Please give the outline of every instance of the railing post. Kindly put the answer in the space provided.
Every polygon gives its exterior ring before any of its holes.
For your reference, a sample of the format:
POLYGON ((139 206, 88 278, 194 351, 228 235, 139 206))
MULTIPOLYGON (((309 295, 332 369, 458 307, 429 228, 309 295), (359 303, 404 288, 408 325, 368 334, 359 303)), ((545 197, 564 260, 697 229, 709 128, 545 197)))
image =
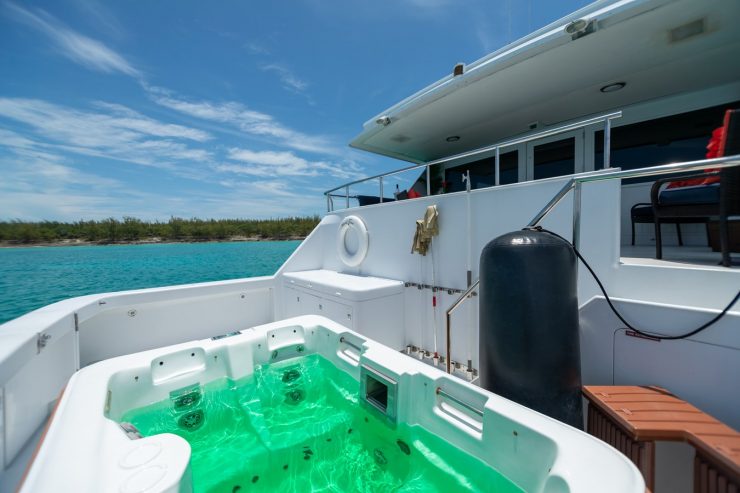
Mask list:
POLYGON ((345 186, 346 207, 347 208, 349 208, 350 207, 349 202, 350 198, 349 197, 349 186, 345 186))
POLYGON ((606 169, 610 167, 610 160, 611 130, 611 121, 608 117, 605 121, 604 140, 603 168, 606 169))
POLYGON ((331 205, 331 201, 330 194, 328 193, 326 194, 327 202, 327 212, 332 212, 331 205))
POLYGON ((384 185, 383 176, 382 176, 380 177, 379 178, 379 188, 380 192, 379 197, 379 202, 382 203, 383 203, 384 193, 384 185))
POLYGON ((573 188, 573 222, 572 226, 573 230, 572 235, 572 242, 575 248, 579 249, 581 213, 581 199, 582 183, 579 181, 575 181, 573 188))
POLYGON ((451 315, 463 302, 471 296, 473 292, 480 285, 480 278, 468 287, 468 289, 446 310, 446 370, 448 374, 451 373, 451 315))
POLYGON ((431 176, 430 167, 428 164, 426 167, 426 194, 427 196, 431 196, 431 176))
POLYGON ((500 183, 500 147, 496 147, 495 152, 495 181, 494 183, 497 187, 500 183))

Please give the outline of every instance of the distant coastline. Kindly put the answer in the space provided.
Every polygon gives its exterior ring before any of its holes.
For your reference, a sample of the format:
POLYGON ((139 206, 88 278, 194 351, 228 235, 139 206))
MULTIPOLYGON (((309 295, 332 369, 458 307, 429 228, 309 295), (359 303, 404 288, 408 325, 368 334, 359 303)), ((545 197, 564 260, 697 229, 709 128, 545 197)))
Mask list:
POLYGON ((136 240, 124 240, 112 242, 108 241, 94 241, 75 239, 65 239, 53 241, 42 241, 30 243, 24 243, 16 241, 0 241, 0 248, 54 247, 77 246, 101 246, 124 245, 178 244, 179 243, 225 243, 248 242, 289 241, 303 241, 307 236, 269 237, 251 237, 235 236, 233 237, 218 239, 173 239, 151 238, 136 240))
POLYGON ((41 246, 59 246, 126 245, 181 243, 246 242, 304 240, 316 226, 321 219, 317 216, 259 220, 253 219, 216 219, 205 220, 196 218, 190 219, 172 218, 166 222, 146 222, 135 218, 125 217, 121 220, 113 218, 97 221, 62 222, 56 221, 24 222, 19 220, 9 221, 0 221, 0 248, 11 248, 41 246))

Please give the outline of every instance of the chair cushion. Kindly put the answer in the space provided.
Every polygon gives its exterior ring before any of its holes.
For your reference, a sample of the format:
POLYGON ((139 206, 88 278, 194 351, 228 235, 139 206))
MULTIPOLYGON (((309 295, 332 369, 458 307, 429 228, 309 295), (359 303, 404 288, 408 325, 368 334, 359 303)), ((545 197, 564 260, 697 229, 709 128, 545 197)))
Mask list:
POLYGON ((693 187, 673 188, 661 191, 659 195, 659 201, 660 205, 706 204, 718 203, 719 199, 719 184, 714 184, 710 185, 698 186, 693 187))
POLYGON ((632 218, 643 218, 648 219, 648 217, 651 222, 653 219, 653 210, 651 205, 642 206, 636 207, 631 210, 631 214, 632 218))

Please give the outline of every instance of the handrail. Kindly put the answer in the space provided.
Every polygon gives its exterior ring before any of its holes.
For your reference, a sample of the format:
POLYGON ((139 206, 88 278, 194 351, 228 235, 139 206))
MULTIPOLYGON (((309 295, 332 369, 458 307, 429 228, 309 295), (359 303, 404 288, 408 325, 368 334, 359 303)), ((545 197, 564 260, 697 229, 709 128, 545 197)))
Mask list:
POLYGON ((434 390, 436 394, 446 398, 467 409, 477 415, 483 418, 484 411, 471 405, 452 395, 447 392, 440 387, 438 387, 434 390))
POLYGON ((479 286, 480 281, 479 279, 470 285, 470 287, 446 310, 446 370, 448 374, 451 373, 451 320, 451 314, 463 303, 465 299, 470 297, 474 290, 479 286))
MULTIPOLYGON (((740 165, 740 154, 731 156, 683 162, 629 170, 604 171, 595 173, 589 173, 572 177, 556 194, 534 217, 526 227, 536 227, 544 218, 567 194, 571 190, 580 184, 596 181, 602 181, 614 179, 625 179, 645 177, 692 171, 702 171, 708 168, 721 169, 740 165)), ((577 212, 574 207, 574 214, 577 212)))
MULTIPOLYGON (((376 179, 380 179, 381 199, 382 203, 383 178, 415 169, 426 168, 427 182, 427 195, 430 195, 430 170, 431 166, 478 155, 489 152, 495 152, 495 185, 499 185, 500 156, 499 149, 528 142, 574 130, 598 123, 605 122, 604 140, 606 152, 604 154, 604 167, 609 168, 609 155, 608 147, 610 140, 611 120, 622 117, 622 111, 617 111, 609 113, 548 129, 532 134, 503 141, 480 148, 424 163, 413 165, 349 182, 326 191, 323 193, 328 197, 334 192, 341 189, 345 190, 344 197, 349 197, 349 187, 357 184, 376 179)), ((327 198, 327 207, 330 213, 333 209, 333 203, 327 198)))
MULTIPOLYGON (((669 164, 631 170, 603 171, 586 173, 572 177, 534 217, 526 227, 536 227, 572 189, 577 191, 573 211, 574 225, 573 238, 573 244, 578 248, 578 232, 580 216, 580 195, 579 190, 582 183, 619 179, 626 179, 702 170, 709 168, 718 169, 740 166, 740 154, 731 156, 669 164)), ((471 294, 480 284, 479 278, 446 310, 446 372, 451 374, 451 315, 471 294)))

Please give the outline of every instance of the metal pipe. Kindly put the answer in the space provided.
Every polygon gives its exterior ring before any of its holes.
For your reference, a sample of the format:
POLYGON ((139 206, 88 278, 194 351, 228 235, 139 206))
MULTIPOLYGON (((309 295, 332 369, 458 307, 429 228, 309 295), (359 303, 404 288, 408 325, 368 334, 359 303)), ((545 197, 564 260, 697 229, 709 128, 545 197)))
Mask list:
POLYGON ((381 203, 383 203, 384 191, 384 187, 383 176, 379 177, 379 188, 380 192, 379 201, 381 203))
POLYGON ((444 391, 441 387, 437 387, 435 393, 465 408, 479 416, 483 418, 484 411, 477 408, 444 391))
POLYGON ((500 147, 497 146, 495 150, 495 179, 494 183, 497 187, 500 183, 500 147))
POLYGON ((451 315, 478 286, 480 281, 476 280, 446 311, 446 369, 447 373, 451 373, 451 315))
POLYGON ((355 349, 359 352, 361 353, 362 352, 362 348, 353 343, 348 340, 343 336, 341 336, 340 339, 340 343, 343 343, 355 349))
POLYGON ((330 194, 327 193, 326 195, 327 203, 327 212, 332 212, 331 205, 331 199, 330 194))
POLYGON ((582 183, 615 179, 623 179, 653 176, 680 172, 693 171, 702 171, 708 168, 726 168, 740 165, 740 154, 718 158, 708 159, 669 164, 623 171, 618 169, 614 171, 590 173, 574 177, 574 180, 582 183))
POLYGON ((561 201, 573 187, 576 179, 570 179, 560 190, 535 216, 528 224, 527 227, 533 227, 537 226, 542 219, 561 201))
POLYGON ((535 227, 576 184, 615 179, 623 179, 645 177, 691 171, 703 171, 708 168, 726 168, 740 165, 740 155, 734 155, 725 157, 662 165, 648 168, 628 170, 603 171, 591 172, 575 176, 566 183, 563 187, 529 223, 528 227, 535 227))
POLYGON ((612 120, 608 119, 605 121, 604 140, 603 168, 606 169, 611 167, 610 162, 611 128, 611 121, 612 120))
POLYGON ((349 196, 349 186, 348 184, 345 188, 346 205, 346 209, 350 207, 349 202, 350 197, 349 196))
POLYGON ((430 165, 426 164, 426 196, 431 196, 431 176, 430 165))
POLYGON ((428 166, 473 156, 494 150, 498 147, 507 147, 553 135, 573 130, 604 121, 622 117, 622 111, 612 112, 577 122, 554 128, 526 136, 501 142, 488 146, 470 151, 424 163, 420 163, 388 172, 378 174, 352 181, 329 190, 325 193, 331 193, 344 187, 360 183, 383 176, 388 176, 428 166))
POLYGON ((579 248, 580 238, 581 207, 581 201, 582 183, 578 182, 575 182, 573 190, 574 191, 573 202, 572 243, 577 250, 579 248))

